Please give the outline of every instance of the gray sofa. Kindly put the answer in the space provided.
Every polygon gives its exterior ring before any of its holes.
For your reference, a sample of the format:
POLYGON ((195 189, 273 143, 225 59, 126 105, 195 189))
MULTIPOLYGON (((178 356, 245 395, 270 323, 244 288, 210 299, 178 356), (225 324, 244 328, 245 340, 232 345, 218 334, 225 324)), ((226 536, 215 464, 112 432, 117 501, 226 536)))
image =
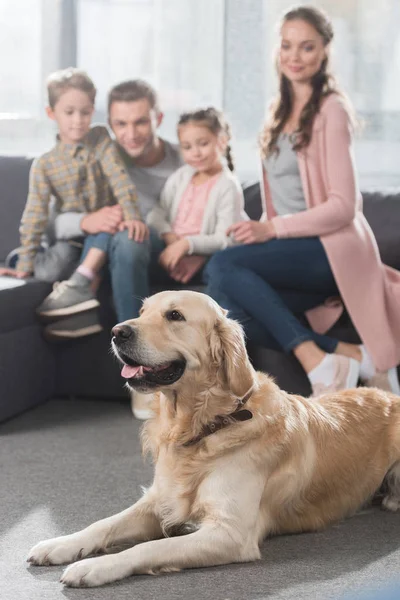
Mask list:
MULTIPOLYGON (((50 291, 51 286, 33 279, 23 282, 0 278, 0 420, 5 420, 52 397, 71 396, 108 397, 113 398, 126 397, 118 366, 110 354, 110 329, 116 322, 109 287, 105 281, 100 291, 100 316, 105 331, 95 336, 61 344, 49 344, 43 339, 40 325, 35 314, 35 308, 50 291)), ((27 194, 30 160, 20 157, 0 157, 0 264, 4 261, 9 251, 19 245, 18 227, 27 194)), ((383 260, 391 266, 400 269, 400 237, 397 229, 400 218, 400 192, 394 193, 364 193, 365 213, 376 236, 383 260)), ((256 368, 271 373, 283 388, 289 391, 307 394, 309 390, 307 378, 298 363, 291 357, 280 353, 249 345, 249 352, 256 368)), ((258 218, 261 213, 259 186, 255 184, 245 187, 246 209, 251 218, 258 218)), ((357 341, 357 336, 348 317, 345 313, 332 330, 332 335, 346 341, 357 341)), ((159 289, 155 283, 153 292, 159 289)))

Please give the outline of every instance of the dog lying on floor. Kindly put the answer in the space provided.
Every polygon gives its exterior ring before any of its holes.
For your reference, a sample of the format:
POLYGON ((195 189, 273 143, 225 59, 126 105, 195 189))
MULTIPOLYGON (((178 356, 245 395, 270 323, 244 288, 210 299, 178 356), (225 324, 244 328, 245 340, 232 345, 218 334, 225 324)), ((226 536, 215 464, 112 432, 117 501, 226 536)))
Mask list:
POLYGON ((260 557, 259 545, 267 535, 317 530, 350 515, 368 501, 387 475, 388 493, 383 502, 387 509, 397 511, 400 505, 400 397, 376 389, 358 388, 310 400, 281 391, 268 375, 254 371, 247 356, 241 326, 226 317, 226 312, 206 295, 189 291, 157 293, 145 301, 140 318, 114 326, 112 346, 123 366, 122 373, 131 389, 154 393, 153 406, 155 417, 146 422, 143 432, 144 450, 152 453, 155 463, 154 482, 139 501, 123 512, 95 523, 80 532, 39 543, 31 550, 28 561, 36 565, 51 565, 75 562, 64 571, 61 581, 69 587, 97 586, 133 575, 256 560, 260 557), (136 545, 122 552, 79 560, 122 544, 136 545), (189 522, 196 527, 190 534, 168 537, 189 522))

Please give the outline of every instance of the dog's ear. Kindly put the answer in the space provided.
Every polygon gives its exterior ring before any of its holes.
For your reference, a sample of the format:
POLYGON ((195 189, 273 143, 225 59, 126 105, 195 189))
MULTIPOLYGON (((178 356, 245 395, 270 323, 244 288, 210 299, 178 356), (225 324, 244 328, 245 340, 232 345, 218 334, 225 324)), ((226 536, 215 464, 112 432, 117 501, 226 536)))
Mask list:
POLYGON ((224 376, 233 394, 239 398, 242 398, 254 384, 254 370, 249 360, 245 344, 243 331, 241 325, 235 321, 230 319, 225 316, 217 317, 210 339, 211 351, 214 361, 219 362, 224 372, 224 376))

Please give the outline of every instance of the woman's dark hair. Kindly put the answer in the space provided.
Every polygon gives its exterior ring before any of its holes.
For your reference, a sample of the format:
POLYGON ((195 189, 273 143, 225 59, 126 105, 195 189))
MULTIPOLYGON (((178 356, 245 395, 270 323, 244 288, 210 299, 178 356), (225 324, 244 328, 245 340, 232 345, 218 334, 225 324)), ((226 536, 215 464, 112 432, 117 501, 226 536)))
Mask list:
POLYGON ((228 167, 232 171, 234 170, 234 166, 231 148, 229 142, 231 138, 231 132, 230 127, 225 117, 221 111, 219 111, 213 107, 209 107, 207 108, 181 114, 178 123, 178 131, 180 126, 184 125, 191 122, 204 126, 217 136, 221 134, 221 133, 225 135, 228 141, 226 148, 225 155, 228 167))
MULTIPOLYGON (((315 117, 319 111, 324 98, 333 93, 340 94, 352 120, 351 108, 344 94, 340 90, 334 77, 330 71, 329 55, 328 53, 321 63, 319 71, 311 79, 312 91, 311 97, 304 107, 300 116, 298 128, 296 132, 296 140, 294 146, 295 151, 305 147, 310 143, 312 128, 315 117)), ((271 107, 269 116, 260 136, 261 155, 265 158, 277 151, 277 140, 291 114, 293 103, 292 89, 290 81, 280 72, 278 66, 279 84, 279 92, 271 107)), ((320 9, 310 6, 300 6, 292 9, 283 16, 281 26, 290 21, 299 20, 304 21, 313 27, 322 38, 324 46, 328 46, 334 36, 332 25, 327 15, 320 9)))

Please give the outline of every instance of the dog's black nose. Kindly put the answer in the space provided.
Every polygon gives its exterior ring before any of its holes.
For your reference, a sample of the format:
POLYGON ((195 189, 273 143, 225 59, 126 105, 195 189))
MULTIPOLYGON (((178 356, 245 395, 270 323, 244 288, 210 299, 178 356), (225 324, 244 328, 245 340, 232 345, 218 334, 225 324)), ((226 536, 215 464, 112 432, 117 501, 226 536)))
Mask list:
POLYGON ((118 325, 113 328, 112 330, 112 334, 117 340, 118 341, 125 341, 132 337, 134 335, 134 331, 132 327, 131 326, 122 324, 123 325, 118 325))

